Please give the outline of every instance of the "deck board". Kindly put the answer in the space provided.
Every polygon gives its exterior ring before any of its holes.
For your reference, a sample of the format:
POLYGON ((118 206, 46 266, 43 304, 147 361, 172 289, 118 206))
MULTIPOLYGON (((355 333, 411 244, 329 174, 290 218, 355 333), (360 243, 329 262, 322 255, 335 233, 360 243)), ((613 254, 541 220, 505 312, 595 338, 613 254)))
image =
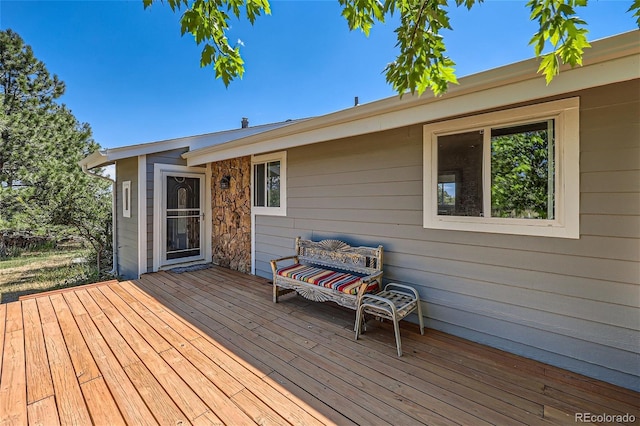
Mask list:
POLYGON ((207 407, 197 395, 144 339, 111 304, 105 296, 96 288, 92 288, 87 291, 107 316, 100 319, 100 327, 112 335, 111 339, 117 340, 117 346, 120 350, 126 346, 130 348, 124 358, 125 370, 149 407, 153 406, 158 411, 151 411, 155 414, 161 410, 164 415, 160 418, 156 417, 161 424, 173 424, 186 421, 181 415, 181 411, 190 421, 207 412, 207 407), (130 362, 136 358, 140 361, 130 362))
POLYGON ((6 316, 7 304, 0 304, 0 373, 2 370, 3 358, 4 346, 5 336, 6 320, 6 316))
MULTIPOLYGON (((1 373, 0 394, 0 413, 2 413, 1 424, 26 424, 27 420, 27 405, 26 376, 24 342, 24 336, 23 329, 16 329, 12 325, 10 333, 8 326, 4 341, 3 362, 1 373)), ((7 309, 7 314, 20 315, 22 314, 15 309, 7 309)))
POLYGON ((110 350, 109 346, 92 320, 89 314, 86 310, 85 313, 76 317, 77 323, 91 353, 120 412, 125 421, 130 424, 154 425, 158 424, 115 356, 110 350))
POLYGON ((87 407, 91 415, 92 419, 99 419, 102 424, 113 426, 124 425, 126 424, 120 412, 117 404, 113 398, 103 377, 98 378, 82 383, 81 388, 87 407))
POLYGON ((47 354, 44 337, 37 305, 36 301, 32 299, 22 303, 23 318, 25 345, 26 367, 27 397, 27 404, 32 404, 43 399, 54 396, 54 389, 47 354))
POLYGON ((58 319, 60 327, 64 336, 68 351, 77 377, 80 384, 93 380, 102 376, 95 362, 79 329, 68 305, 62 295, 57 294, 50 297, 51 302, 58 319))
POLYGON ((51 426, 60 425, 57 406, 56 405, 55 396, 52 395, 48 397, 29 404, 27 408, 28 422, 31 425, 37 425, 39 426, 44 425, 51 426))
MULTIPOLYGON (((244 385, 265 402, 269 402, 285 419, 296 424, 315 424, 319 422, 309 413, 295 404, 291 404, 291 399, 283 397, 274 392, 273 388, 267 385, 257 378, 248 373, 244 367, 240 364, 233 362, 233 358, 224 353, 224 351, 212 349, 208 343, 213 343, 210 339, 192 341, 196 346, 202 349, 208 356, 221 358, 213 358, 214 362, 218 359, 218 364, 236 378, 240 378, 244 381, 244 385)), ((175 291, 164 289, 156 292, 156 296, 161 298, 168 302, 173 302, 182 307, 184 302, 179 298, 172 295, 175 291)), ((256 350, 259 348, 241 336, 231 332, 231 337, 239 337, 243 346, 252 350, 256 350)), ((284 363, 284 361, 270 354, 269 359, 274 363, 284 363)), ((200 309, 207 311, 209 309, 199 304, 200 309)), ((227 321, 218 315, 218 317, 221 321, 227 321)), ((201 314, 195 314, 194 317, 199 318, 201 314)), ((142 282, 141 288, 146 288, 142 282)), ((222 331, 229 330, 225 327, 222 331)), ((217 349, 221 349, 218 345, 217 349)))
MULTIPOLYGON (((67 348, 59 323, 48 318, 47 322, 42 323, 42 327, 53 384, 60 422, 63 425, 90 424, 91 418, 84 400, 67 348)), ((46 299, 38 299, 38 306, 46 307, 46 311, 53 310, 50 300, 46 299)))
MULTIPOLYGON (((392 363, 400 364, 399 360, 392 358, 387 359, 382 362, 372 358, 366 366, 351 360, 358 358, 358 353, 352 350, 348 357, 342 356, 322 345, 310 340, 321 338, 316 330, 309 330, 308 332, 300 327, 296 327, 294 322, 278 319, 276 324, 272 321, 264 321, 260 323, 269 329, 281 331, 283 326, 288 331, 276 339, 285 343, 290 348, 295 341, 304 342, 300 344, 308 349, 318 346, 316 350, 321 356, 316 365, 322 363, 325 358, 332 358, 332 363, 325 367, 330 370, 332 365, 342 366, 348 365, 351 370, 365 374, 371 369, 383 372, 392 363), (298 332, 305 334, 300 336, 298 332)), ((429 391, 439 397, 448 394, 448 398, 455 400, 458 396, 454 393, 448 391, 447 387, 451 387, 451 382, 447 379, 436 380, 438 387, 428 386, 427 376, 415 381, 414 376, 406 374, 401 374, 401 378, 405 383, 410 382, 413 386, 407 386, 395 379, 387 377, 379 377, 375 386, 380 385, 384 387, 393 389, 407 400, 419 401, 433 410, 439 406, 450 411, 450 406, 441 404, 439 399, 430 395, 429 391)), ((489 412, 489 421, 500 423, 508 422, 513 424, 526 418, 527 413, 519 411, 509 417, 500 416, 489 412)), ((493 398, 491 396, 481 392, 473 392, 474 400, 481 402, 476 404, 467 400, 465 406, 468 410, 475 405, 478 411, 483 412, 483 401, 493 398)), ((511 407, 509 403, 502 402, 494 398, 490 402, 506 409, 511 407)), ((526 409, 535 409, 541 413, 543 406, 531 404, 526 409)), ((331 341, 324 341, 332 347, 339 343, 335 339, 331 341)), ((339 350, 341 354, 349 350, 347 346, 342 346, 339 350)), ((263 335, 268 336, 276 333, 262 331, 263 335)), ((464 417, 465 413, 457 413, 456 417, 460 418, 464 417)), ((479 422, 474 418, 467 418, 468 421, 479 422)), ((429 419, 433 423, 438 417, 429 419)), ((429 378, 435 377, 430 374, 429 378)), ((310 356, 306 355, 305 360, 310 356)), ((277 316, 269 315, 273 318, 277 316)), ((450 418, 452 413, 448 413, 450 418)))
POLYGON ((414 324, 402 322, 403 358, 396 357, 393 331, 388 323, 369 322, 369 329, 358 341, 354 340, 352 311, 329 304, 312 303, 292 294, 281 298, 278 304, 271 303, 271 286, 263 279, 216 267, 180 274, 166 272, 144 275, 139 281, 109 282, 29 297, 0 307, 0 424, 240 424, 437 425, 464 424, 572 424, 576 412, 640 415, 638 393, 429 329, 422 337, 414 324))

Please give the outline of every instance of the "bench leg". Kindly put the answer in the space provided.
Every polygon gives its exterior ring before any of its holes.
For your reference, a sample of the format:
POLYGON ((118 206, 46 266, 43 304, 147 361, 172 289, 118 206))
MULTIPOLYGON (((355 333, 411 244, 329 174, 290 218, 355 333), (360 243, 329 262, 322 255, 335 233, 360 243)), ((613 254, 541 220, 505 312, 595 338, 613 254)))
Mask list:
POLYGON ((278 303, 278 288, 274 281, 273 288, 273 303, 278 303))
POLYGON ((358 340, 359 335, 360 335, 364 318, 363 317, 363 311, 364 307, 362 306, 357 309, 356 313, 355 328, 355 340, 358 340))

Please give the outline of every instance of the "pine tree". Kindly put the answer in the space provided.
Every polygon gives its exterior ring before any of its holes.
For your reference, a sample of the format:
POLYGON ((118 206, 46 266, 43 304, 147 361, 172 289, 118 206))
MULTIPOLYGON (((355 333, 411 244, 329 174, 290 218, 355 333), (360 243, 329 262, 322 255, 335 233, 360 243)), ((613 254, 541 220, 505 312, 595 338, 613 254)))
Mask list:
POLYGON ((64 104, 58 102, 64 93, 65 85, 56 75, 51 75, 44 64, 35 57, 32 50, 17 33, 9 29, 0 33, 0 229, 7 227, 49 230, 55 227, 71 227, 91 243, 100 258, 101 252, 106 249, 109 241, 104 229, 110 218, 110 187, 104 180, 91 178, 83 173, 77 164, 83 157, 99 148, 98 144, 93 140, 90 125, 79 122, 64 104))

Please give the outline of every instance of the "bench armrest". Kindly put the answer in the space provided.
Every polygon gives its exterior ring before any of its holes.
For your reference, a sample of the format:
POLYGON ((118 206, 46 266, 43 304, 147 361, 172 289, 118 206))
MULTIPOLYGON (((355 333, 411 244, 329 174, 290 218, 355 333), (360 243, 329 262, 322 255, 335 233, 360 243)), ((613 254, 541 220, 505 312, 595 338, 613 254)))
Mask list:
MULTIPOLYGON (((383 271, 381 271, 374 274, 367 276, 363 277, 362 280, 364 282, 368 282, 366 283, 373 281, 373 280, 381 280, 383 274, 383 271)), ((380 281, 380 285, 383 283, 380 281)))
POLYGON ((293 260, 296 262, 294 263, 299 263, 297 254, 292 256, 289 256, 276 259, 270 261, 271 267, 273 272, 275 273, 277 269, 277 263, 286 260, 293 260))
POLYGON ((359 304, 361 299, 363 295, 367 294, 366 289, 371 281, 378 280, 380 285, 382 285, 382 280, 383 270, 376 273, 362 278, 362 283, 359 288, 357 292, 357 297, 358 299, 357 304, 359 304))

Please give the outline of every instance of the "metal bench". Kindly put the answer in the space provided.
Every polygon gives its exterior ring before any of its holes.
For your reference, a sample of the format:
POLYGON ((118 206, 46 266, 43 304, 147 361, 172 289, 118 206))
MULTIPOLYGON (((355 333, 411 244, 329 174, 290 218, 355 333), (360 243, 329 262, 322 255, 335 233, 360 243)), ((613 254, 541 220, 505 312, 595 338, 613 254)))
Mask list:
POLYGON ((393 321, 398 356, 402 356, 402 351, 399 327, 399 321, 416 310, 417 312, 421 334, 424 335, 424 326, 420 300, 418 292, 414 288, 404 285, 396 283, 390 283, 385 286, 384 290, 375 294, 365 294, 361 297, 357 308, 355 330, 355 339, 357 340, 360 334, 365 321, 364 315, 369 314, 382 319, 387 319, 393 321))

